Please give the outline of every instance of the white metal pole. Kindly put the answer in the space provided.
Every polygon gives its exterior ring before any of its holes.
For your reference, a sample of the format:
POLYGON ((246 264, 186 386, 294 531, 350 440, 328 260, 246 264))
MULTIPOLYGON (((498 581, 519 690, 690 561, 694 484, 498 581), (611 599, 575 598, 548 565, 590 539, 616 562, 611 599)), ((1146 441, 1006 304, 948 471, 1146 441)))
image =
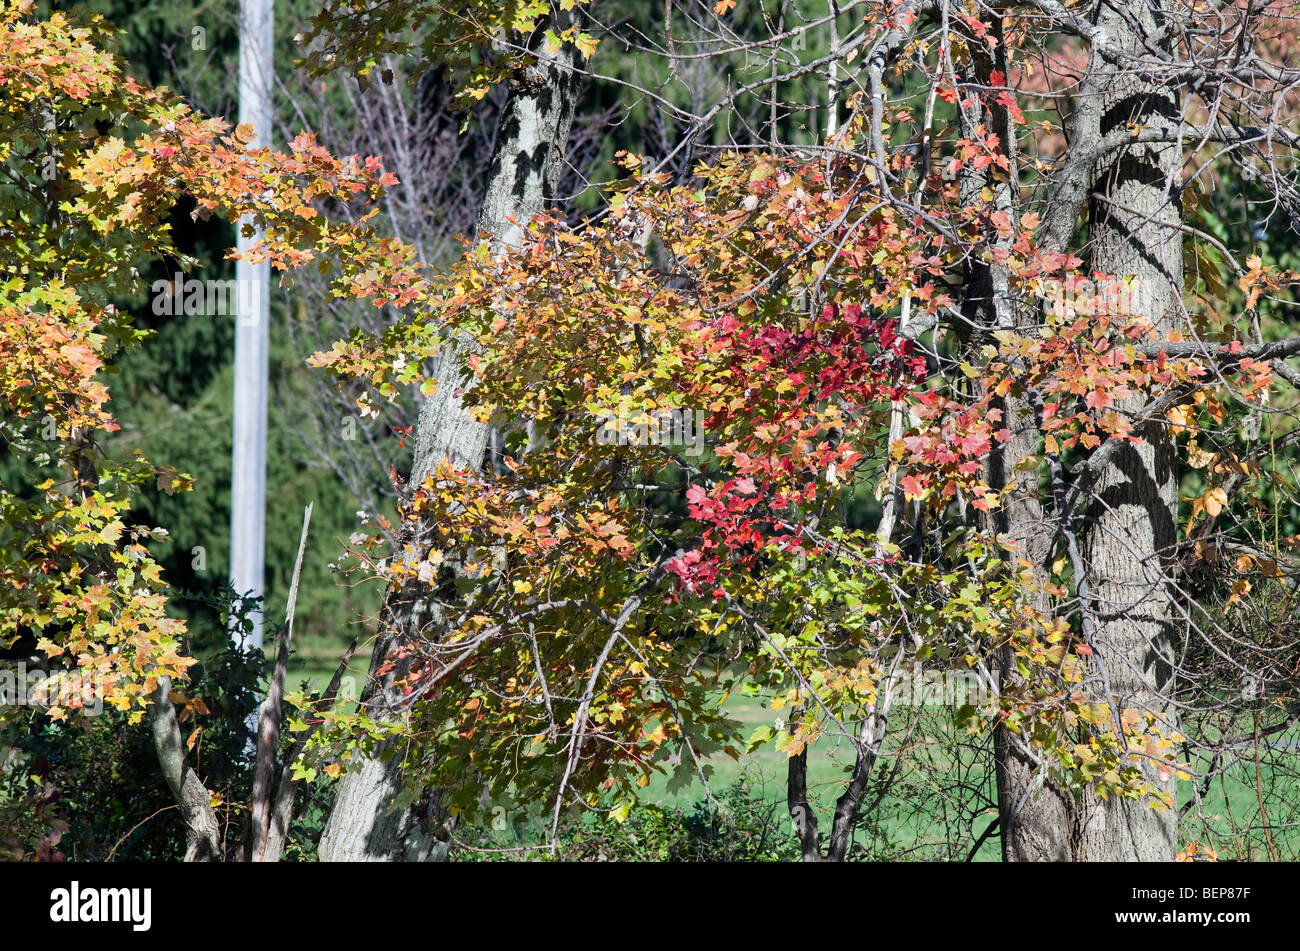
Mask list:
MULTIPOLYGON (((254 264, 240 260, 236 263, 237 305, 235 344, 234 402, 231 505, 231 582, 238 594, 264 595, 265 507, 270 273, 269 262, 254 264)), ((273 28, 273 0, 240 0, 239 123, 252 125, 254 132, 250 150, 271 145, 273 78, 272 46, 273 28)), ((262 611, 252 613, 253 630, 246 634, 236 634, 236 645, 244 650, 263 647, 262 611)), ((262 238, 261 228, 251 237, 244 237, 242 220, 236 246, 243 252, 262 238)))

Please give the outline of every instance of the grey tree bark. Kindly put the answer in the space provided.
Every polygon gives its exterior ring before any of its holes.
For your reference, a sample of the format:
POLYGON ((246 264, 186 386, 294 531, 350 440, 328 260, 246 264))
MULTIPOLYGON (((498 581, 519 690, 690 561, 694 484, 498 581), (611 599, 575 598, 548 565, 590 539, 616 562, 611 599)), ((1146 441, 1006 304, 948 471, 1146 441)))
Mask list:
MULTIPOLYGON (((1005 537, 1016 545, 1016 557, 1029 562, 1039 588, 1038 610, 1047 611, 1047 599, 1042 590, 1055 536, 1039 495, 1037 469, 1020 467, 1020 462, 1038 452, 1039 430, 1028 394, 1014 390, 991 404, 1002 413, 1002 424, 1011 432, 1010 440, 992 447, 985 467, 988 484, 996 490, 1012 487, 1004 505, 982 517, 982 527, 1005 537)), ((1000 725, 993 735, 1003 858, 1009 860, 1061 858, 1059 829, 1069 828, 1069 799, 1062 791, 1035 783, 1036 764, 1016 736, 1000 725)), ((962 135, 973 138, 981 125, 998 135, 1009 164, 1004 174, 994 175, 992 164, 980 171, 972 165, 964 166, 960 183, 963 204, 977 204, 984 189, 993 191, 993 209, 1018 220, 1021 213, 1016 132, 1006 107, 993 103, 983 104, 973 99, 961 108, 962 135)), ((1015 328, 1038 322, 1038 314, 1016 303, 1010 290, 1008 268, 991 260, 971 259, 963 288, 963 317, 972 335, 972 352, 988 343, 987 335, 997 330, 1015 328)), ((991 84, 993 72, 1009 73, 1003 21, 997 16, 989 23, 990 33, 998 42, 992 51, 979 46, 972 47, 973 82, 981 87, 991 84)), ((998 679, 1007 678, 1015 663, 1010 647, 1003 647, 996 659, 998 679)), ((993 240, 994 249, 1009 250, 1010 236, 1000 236, 993 240)))
POLYGON ((221 861, 219 825, 212 807, 210 793, 186 760, 186 751, 174 706, 170 698, 171 678, 160 678, 147 712, 156 753, 161 769, 187 827, 185 862, 221 861))
MULTIPOLYGON (((556 194, 579 89, 578 52, 571 44, 550 55, 543 50, 543 32, 548 25, 558 33, 569 26, 566 14, 556 11, 556 22, 542 24, 532 37, 512 37, 513 44, 529 46, 534 60, 511 77, 477 229, 494 253, 520 242, 528 223, 556 194)), ((319 845, 319 858, 328 861, 444 860, 449 849, 451 832, 437 790, 426 790, 414 807, 393 809, 405 782, 396 750, 389 748, 350 764, 341 780, 335 803, 319 845)), ((466 384, 464 373, 471 342, 455 340, 442 353, 436 373, 437 389, 422 405, 416 430, 410 487, 419 486, 444 458, 459 469, 482 466, 489 430, 466 410, 460 396, 466 384)), ((394 649, 416 637, 427 616, 419 598, 394 589, 386 601, 363 700, 374 717, 395 711, 397 698, 391 686, 403 673, 400 664, 382 678, 378 672, 394 649)))
POLYGON ((244 860, 253 862, 278 861, 283 847, 283 836, 273 836, 275 798, 273 794, 274 773, 280 742, 280 727, 289 656, 293 645, 293 633, 298 587, 314 502, 305 508, 302 531, 287 602, 286 621, 280 635, 275 668, 265 698, 259 708, 253 789, 250 797, 249 816, 244 845, 244 860))
MULTIPOLYGON (((1039 236, 1044 251, 1062 251, 1074 234, 1082 205, 1087 204, 1091 271, 1136 279, 1135 315, 1151 320, 1164 340, 1180 311, 1183 279, 1180 206, 1175 191, 1180 154, 1177 144, 1133 144, 1100 152, 1101 140, 1127 125, 1171 132, 1180 123, 1175 91, 1143 77, 1135 67, 1159 36, 1162 18, 1159 0, 1144 0, 1123 7, 1099 4, 1087 73, 1079 91, 1071 126, 1071 149, 1039 236)), ((1110 455, 1092 486, 1092 500, 1081 522, 1081 553, 1085 584, 1078 590, 1094 652, 1093 678, 1116 711, 1129 707, 1157 711, 1173 726, 1166 697, 1173 683, 1168 657, 1172 604, 1163 560, 1176 538, 1177 472, 1171 439, 1160 421, 1141 429, 1142 445, 1127 443, 1110 455)), ((1084 794, 1077 798, 1042 780, 1041 774, 999 734, 997 751, 1000 817, 1004 859, 1023 861, 1173 860, 1177 850, 1175 811, 1156 812, 1144 802, 1084 794)), ((1140 393, 1116 404, 1120 412, 1138 412, 1152 396, 1140 393)), ((1147 765, 1147 777, 1158 788, 1172 793, 1172 782, 1147 765)), ((1032 506, 1018 514, 1013 504, 1010 522, 1026 524, 1037 516, 1032 506)), ((1068 526, 1073 513, 1061 511, 1057 517, 1068 526)))
MULTIPOLYGON (((1172 685, 1172 602, 1165 562, 1176 539, 1177 469, 1173 441, 1162 419, 1144 426, 1141 444, 1123 444, 1098 476, 1084 521, 1083 550, 1093 601, 1096 667, 1114 707, 1159 711, 1168 729, 1174 726, 1166 697, 1172 685)), ((1136 279, 1137 314, 1155 324, 1159 339, 1167 339, 1181 312, 1183 283, 1181 205, 1176 190, 1181 154, 1176 142, 1125 147, 1108 154, 1097 171, 1089 203, 1092 270, 1136 279)), ((1084 794, 1078 810, 1075 857, 1081 860, 1172 861, 1177 851, 1175 810, 1154 811, 1144 802, 1084 794)), ((1175 90, 1124 70, 1107 85, 1101 99, 1100 137, 1126 125, 1173 131, 1181 118, 1175 90)), ((1099 26, 1113 28, 1121 59, 1140 58, 1163 23, 1159 1, 1127 6, 1125 17, 1105 6, 1099 26)), ((1163 779, 1149 762, 1143 767, 1150 782, 1172 795, 1172 775, 1163 779)), ((1138 412, 1151 396, 1139 393, 1118 404, 1121 412, 1138 412)))

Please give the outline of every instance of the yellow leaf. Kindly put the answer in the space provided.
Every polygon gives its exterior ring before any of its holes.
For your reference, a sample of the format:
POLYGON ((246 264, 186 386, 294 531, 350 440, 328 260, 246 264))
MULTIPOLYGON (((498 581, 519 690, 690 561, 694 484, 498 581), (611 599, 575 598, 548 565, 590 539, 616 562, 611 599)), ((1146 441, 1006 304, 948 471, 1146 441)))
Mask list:
POLYGON ((1206 511, 1210 517, 1214 517, 1218 515, 1227 504, 1228 500, 1225 490, 1220 487, 1216 487, 1207 492, 1204 497, 1206 511))
POLYGON ((1187 456, 1188 463, 1194 468, 1203 468, 1209 465, 1215 457, 1215 453, 1204 449, 1193 439, 1188 445, 1187 456))

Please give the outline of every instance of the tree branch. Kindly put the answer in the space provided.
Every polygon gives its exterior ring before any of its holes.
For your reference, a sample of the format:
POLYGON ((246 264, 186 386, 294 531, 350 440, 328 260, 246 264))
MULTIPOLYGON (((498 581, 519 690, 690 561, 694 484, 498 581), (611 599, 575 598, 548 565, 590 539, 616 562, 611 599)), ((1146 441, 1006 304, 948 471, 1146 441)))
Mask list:
POLYGON ((273 776, 279 742, 285 681, 292 641, 293 627, 300 574, 314 502, 309 504, 305 510, 299 545, 286 607, 286 621, 279 640, 276 665, 266 698, 260 706, 253 789, 250 800, 250 821, 245 846, 245 861, 265 861, 271 818, 273 776))

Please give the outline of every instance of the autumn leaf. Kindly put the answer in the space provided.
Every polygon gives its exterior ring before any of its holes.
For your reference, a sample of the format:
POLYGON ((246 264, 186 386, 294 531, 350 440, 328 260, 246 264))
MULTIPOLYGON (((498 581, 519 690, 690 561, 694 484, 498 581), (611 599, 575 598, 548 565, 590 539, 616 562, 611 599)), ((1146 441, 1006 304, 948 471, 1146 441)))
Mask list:
POLYGON ((1228 503, 1226 491, 1220 487, 1215 487, 1206 492, 1203 497, 1206 511, 1210 517, 1216 517, 1228 503))
POLYGON ((1089 409, 1096 410, 1101 410, 1107 407, 1110 402, 1110 397, 1107 392, 1100 390, 1091 390, 1085 396, 1085 403, 1089 409))

